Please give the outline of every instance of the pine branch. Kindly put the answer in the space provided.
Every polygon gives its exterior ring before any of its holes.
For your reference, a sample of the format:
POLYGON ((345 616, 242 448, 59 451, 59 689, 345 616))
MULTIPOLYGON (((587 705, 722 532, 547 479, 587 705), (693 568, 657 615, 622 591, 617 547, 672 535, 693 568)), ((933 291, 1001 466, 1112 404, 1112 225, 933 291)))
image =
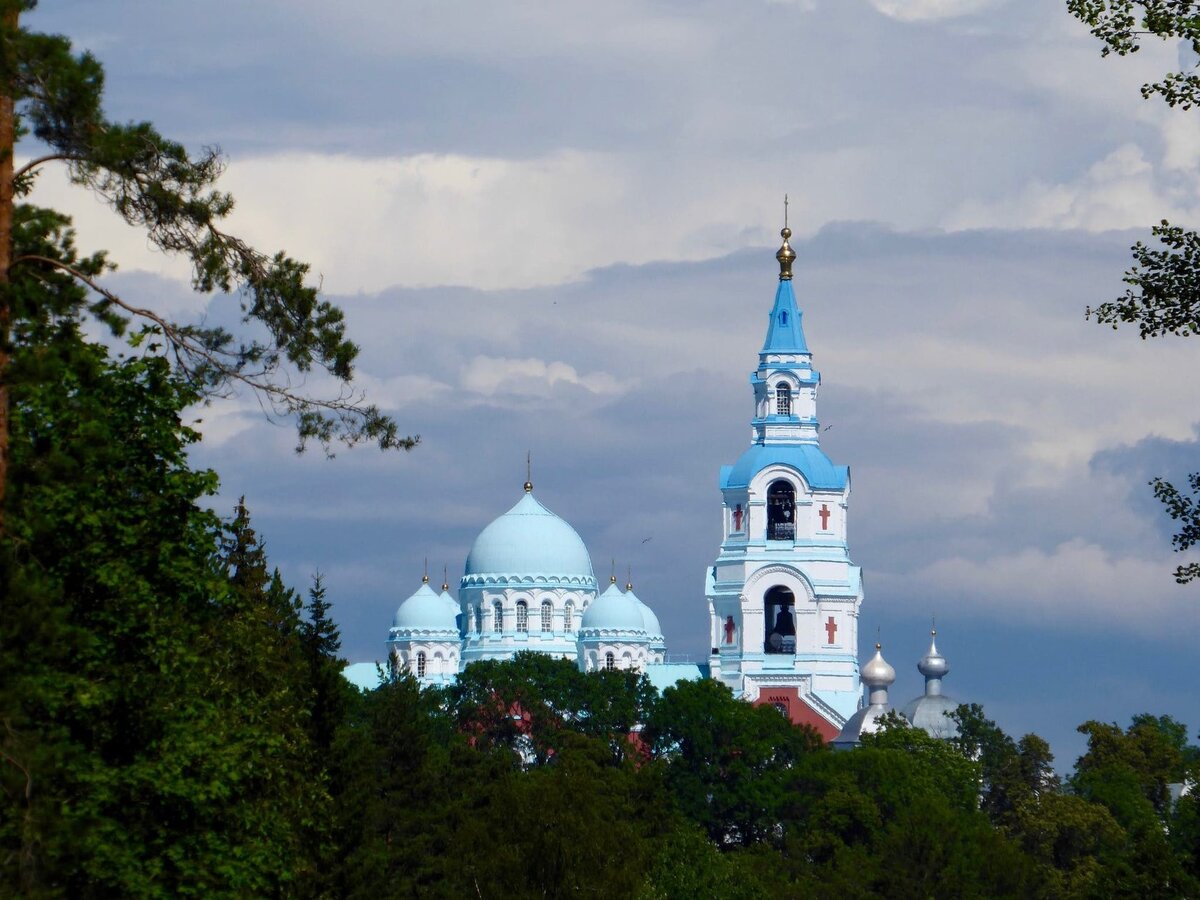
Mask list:
MULTIPOLYGON (((235 353, 204 343, 194 331, 176 324, 150 309, 133 305, 99 283, 95 278, 73 266, 53 258, 34 254, 25 254, 13 260, 12 267, 25 263, 34 263, 49 266, 70 276, 128 314, 152 322, 170 345, 185 375, 196 383, 209 384, 233 381, 244 384, 256 392, 268 396, 279 412, 299 415, 317 429, 330 420, 322 414, 330 413, 353 443, 357 433, 364 437, 379 437, 365 432, 376 424, 377 412, 374 407, 362 407, 362 395, 344 394, 336 398, 311 398, 268 379, 269 369, 264 368, 249 373, 243 368, 248 356, 244 351, 235 353)), ((389 445, 402 449, 412 449, 420 437, 400 438, 393 433, 388 437, 389 445)), ((331 435, 310 434, 324 443, 331 435)))

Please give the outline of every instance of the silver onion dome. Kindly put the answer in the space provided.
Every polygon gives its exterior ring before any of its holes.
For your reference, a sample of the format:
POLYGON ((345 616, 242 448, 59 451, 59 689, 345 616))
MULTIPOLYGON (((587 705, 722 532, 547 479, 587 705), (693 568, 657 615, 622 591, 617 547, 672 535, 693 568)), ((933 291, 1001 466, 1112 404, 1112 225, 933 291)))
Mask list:
POLYGON ((958 724, 947 715, 957 708, 958 703, 942 692, 942 679, 950 670, 947 662, 936 647, 936 629, 932 629, 930 648, 917 664, 918 671, 925 677, 925 691, 923 695, 914 699, 903 708, 902 713, 914 728, 920 728, 937 739, 950 739, 958 735, 958 724))
POLYGON ((888 704, 888 688, 895 680, 896 674, 894 668, 882 657, 881 644, 877 643, 875 656, 860 670, 860 680, 869 691, 868 704, 857 711, 847 720, 841 731, 832 743, 836 749, 848 749, 858 745, 862 734, 874 732, 879 728, 878 720, 890 711, 888 704))

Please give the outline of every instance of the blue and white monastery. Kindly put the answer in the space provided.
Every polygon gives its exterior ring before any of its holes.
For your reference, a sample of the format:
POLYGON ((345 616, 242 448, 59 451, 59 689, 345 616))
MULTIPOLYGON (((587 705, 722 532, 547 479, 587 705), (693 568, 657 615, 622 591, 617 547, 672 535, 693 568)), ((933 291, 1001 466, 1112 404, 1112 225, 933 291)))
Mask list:
MULTIPOLYGON (((589 552, 574 528, 538 501, 529 480, 515 505, 484 528, 472 545, 456 595, 432 590, 428 579, 397 609, 387 640, 391 666, 411 672, 425 685, 447 684, 473 660, 507 660, 522 649, 575 660, 581 670, 637 669, 660 688, 684 679, 714 677, 748 702, 773 704, 795 722, 809 724, 840 746, 852 746, 887 710, 887 689, 896 675, 879 650, 860 675, 857 654, 858 622, 863 596, 862 570, 850 560, 847 539, 850 481, 849 468, 833 464, 820 447, 816 400, 821 376, 812 363, 792 285, 791 231, 785 227, 777 257, 781 271, 757 368, 750 376, 753 399, 750 444, 734 464, 720 469, 722 540, 715 562, 704 575, 712 648, 706 665, 667 663, 665 639, 655 613, 626 585, 622 591, 614 576, 600 593, 589 552), (871 690, 869 703, 862 704, 863 684, 871 690)), ((943 710, 954 707, 939 687, 948 667, 934 645, 918 667, 927 677, 926 695, 910 703, 909 720, 945 733, 943 710)))

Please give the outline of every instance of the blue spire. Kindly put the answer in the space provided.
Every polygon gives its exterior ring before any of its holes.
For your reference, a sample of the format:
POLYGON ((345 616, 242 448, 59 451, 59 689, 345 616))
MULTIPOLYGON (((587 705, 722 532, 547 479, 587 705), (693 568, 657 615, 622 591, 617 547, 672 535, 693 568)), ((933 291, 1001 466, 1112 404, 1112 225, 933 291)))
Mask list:
POLYGON ((786 222, 786 207, 787 201, 785 195, 785 225, 781 232, 782 244, 776 255, 780 266, 779 283, 770 317, 766 338, 760 354, 810 354, 802 330, 801 313, 797 306, 792 287, 792 265, 797 256, 788 243, 792 233, 786 222))
POLYGON ((792 287, 791 278, 779 282, 764 344, 761 353, 810 354, 802 329, 802 314, 797 306, 792 287))

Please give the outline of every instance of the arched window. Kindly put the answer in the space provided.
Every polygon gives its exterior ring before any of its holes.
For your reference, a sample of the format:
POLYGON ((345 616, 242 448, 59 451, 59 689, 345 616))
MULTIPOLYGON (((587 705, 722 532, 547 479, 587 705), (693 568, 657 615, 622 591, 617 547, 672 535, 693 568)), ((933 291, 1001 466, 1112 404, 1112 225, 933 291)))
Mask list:
POLYGON ((425 677, 427 666, 426 654, 423 652, 418 652, 416 670, 417 677, 425 677))
POLYGON ((541 632, 551 632, 553 627, 552 618, 553 610, 552 603, 548 600, 544 600, 541 605, 541 632))
POLYGON ((781 383, 776 386, 776 396, 777 414, 783 416, 791 416, 791 391, 789 386, 781 383))
POLYGON ((766 537, 770 540, 795 540, 795 494, 793 486, 787 481, 781 480, 772 483, 768 489, 767 496, 768 529, 766 537))
POLYGON ((521 633, 528 633, 528 607, 525 601, 518 601, 516 604, 516 632, 521 633))
POLYGON ((765 653, 779 654, 795 652, 796 634, 794 615, 795 598, 791 590, 783 586, 774 586, 767 591, 764 598, 764 623, 766 627, 765 653))
POLYGON ((493 632, 500 635, 503 631, 503 605, 499 600, 493 603, 493 632))
POLYGON ((474 607, 474 632, 481 634, 483 629, 483 614, 482 605, 474 607))
POLYGON ((564 607, 564 631, 569 632, 573 631, 573 613, 574 609, 572 601, 567 601, 564 607))
POLYGON ((611 652, 607 652, 605 655, 605 669, 609 671, 615 670, 615 655, 611 652))

